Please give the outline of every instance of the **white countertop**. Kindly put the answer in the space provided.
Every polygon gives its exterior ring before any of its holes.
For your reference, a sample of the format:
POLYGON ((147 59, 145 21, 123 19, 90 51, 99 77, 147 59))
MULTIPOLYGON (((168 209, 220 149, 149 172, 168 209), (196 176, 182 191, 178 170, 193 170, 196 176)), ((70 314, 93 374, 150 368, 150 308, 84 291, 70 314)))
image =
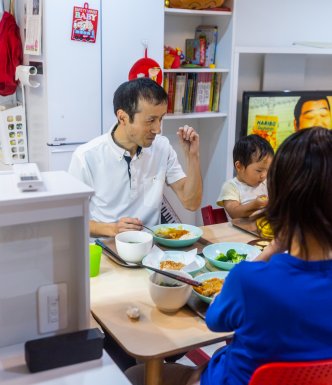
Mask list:
POLYGON ((131 385, 129 381, 105 351, 103 357, 97 360, 89 361, 78 364, 40 372, 36 373, 30 373, 25 363, 24 354, 24 346, 22 344, 5 347, 0 349, 0 381, 1 385, 27 385, 31 384, 38 385, 81 385, 85 384, 108 385, 112 384, 121 385, 131 385))

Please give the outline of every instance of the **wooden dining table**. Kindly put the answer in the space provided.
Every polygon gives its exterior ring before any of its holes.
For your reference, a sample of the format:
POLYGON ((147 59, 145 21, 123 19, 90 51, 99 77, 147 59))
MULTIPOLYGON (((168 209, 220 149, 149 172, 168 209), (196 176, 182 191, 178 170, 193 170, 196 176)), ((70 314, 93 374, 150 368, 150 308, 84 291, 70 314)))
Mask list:
MULTIPOLYGON (((130 356, 145 364, 145 385, 160 385, 160 381, 163 361, 166 357, 185 352, 231 338, 232 333, 216 333, 209 330, 206 325, 204 320, 186 306, 175 313, 164 313, 158 310, 150 297, 148 290, 148 280, 149 274, 146 269, 132 269, 119 266, 103 255, 100 273, 97 277, 91 279, 90 285, 91 299, 91 310, 94 317, 97 321, 119 344, 130 356), (131 306, 139 307, 140 315, 139 320, 132 320, 127 316, 126 311, 131 306)), ((202 226, 203 238, 212 243, 228 241, 248 242, 256 238, 252 235, 233 227, 230 223, 202 226)))

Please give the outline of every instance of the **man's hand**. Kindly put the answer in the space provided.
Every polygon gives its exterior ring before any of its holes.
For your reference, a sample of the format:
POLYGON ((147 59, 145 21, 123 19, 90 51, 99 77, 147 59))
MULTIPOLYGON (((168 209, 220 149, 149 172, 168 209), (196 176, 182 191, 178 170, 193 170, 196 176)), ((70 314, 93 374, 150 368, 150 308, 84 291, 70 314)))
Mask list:
POLYGON ((123 217, 116 223, 116 233, 119 233, 132 230, 136 230, 138 231, 142 230, 142 226, 143 224, 141 220, 137 218, 123 217))
POLYGON ((179 138, 180 143, 186 156, 193 155, 198 155, 199 153, 199 136, 197 132, 191 127, 187 125, 184 126, 179 128, 177 134, 179 138))
POLYGON ((126 231, 134 230, 138 230, 138 231, 142 230, 142 222, 140 219, 136 218, 122 217, 118 222, 114 223, 95 222, 90 220, 89 224, 90 230, 90 235, 95 237, 100 236, 109 237, 113 237, 117 234, 126 231))

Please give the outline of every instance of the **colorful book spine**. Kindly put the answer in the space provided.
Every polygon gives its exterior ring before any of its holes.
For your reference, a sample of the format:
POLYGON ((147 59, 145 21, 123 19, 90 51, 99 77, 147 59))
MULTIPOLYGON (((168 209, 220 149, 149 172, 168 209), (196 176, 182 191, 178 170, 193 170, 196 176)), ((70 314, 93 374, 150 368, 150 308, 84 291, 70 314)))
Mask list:
POLYGON ((220 96, 222 80, 222 73, 218 72, 220 73, 215 73, 213 94, 212 111, 215 112, 219 112, 220 106, 220 96))
POLYGON ((174 107, 174 113, 183 113, 183 103, 185 92, 186 86, 186 82, 187 78, 186 75, 178 74, 177 73, 176 79, 174 107))
POLYGON ((210 94, 211 84, 209 77, 210 74, 206 73, 200 73, 198 76, 197 90, 196 97, 195 112, 204 112, 208 111, 209 107, 210 94))

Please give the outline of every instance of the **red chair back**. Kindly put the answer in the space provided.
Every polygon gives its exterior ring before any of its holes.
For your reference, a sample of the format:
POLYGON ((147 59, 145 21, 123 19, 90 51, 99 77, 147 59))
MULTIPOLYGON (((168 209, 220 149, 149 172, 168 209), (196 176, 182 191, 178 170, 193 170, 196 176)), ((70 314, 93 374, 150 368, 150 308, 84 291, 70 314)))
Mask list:
POLYGON ((326 360, 306 362, 269 363, 257 368, 251 378, 249 385, 332 385, 332 359, 330 360, 326 360))
POLYGON ((203 222, 204 225, 210 225, 219 223, 223 223, 228 221, 224 208, 213 208, 211 207, 213 206, 210 205, 203 207, 202 206, 201 210, 203 222))

